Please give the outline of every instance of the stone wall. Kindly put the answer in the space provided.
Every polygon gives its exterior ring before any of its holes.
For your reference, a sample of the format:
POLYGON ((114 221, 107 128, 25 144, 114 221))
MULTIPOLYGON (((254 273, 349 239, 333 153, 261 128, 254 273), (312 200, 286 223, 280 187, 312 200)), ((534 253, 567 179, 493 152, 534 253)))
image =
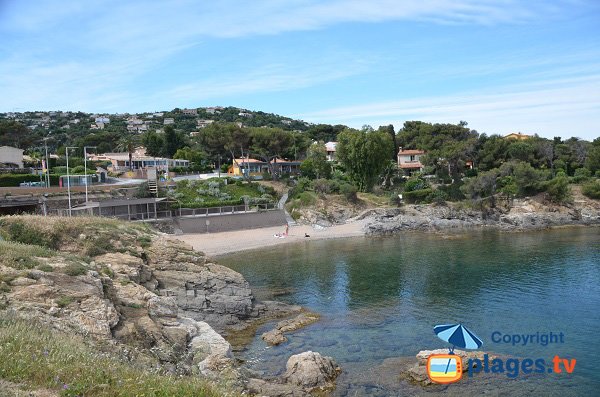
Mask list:
POLYGON ((181 217, 177 219, 177 224, 183 233, 213 233, 236 230, 251 229, 264 227, 281 226, 287 223, 284 210, 270 210, 263 212, 258 212, 235 214, 218 215, 206 217, 202 216, 190 217, 181 217))

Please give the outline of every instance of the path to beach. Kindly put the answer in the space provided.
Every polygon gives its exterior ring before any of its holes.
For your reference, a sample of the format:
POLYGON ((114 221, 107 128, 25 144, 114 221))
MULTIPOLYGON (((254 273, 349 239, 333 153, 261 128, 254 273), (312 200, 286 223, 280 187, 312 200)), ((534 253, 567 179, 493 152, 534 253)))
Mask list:
POLYGON ((288 236, 284 238, 278 238, 274 235, 285 232, 285 226, 272 227, 255 229, 205 234, 185 234, 174 237, 192 245, 194 249, 204 252, 207 256, 216 256, 235 252, 309 240, 338 238, 363 236, 364 232, 362 230, 363 222, 359 221, 341 225, 337 225, 319 230, 307 225, 294 226, 290 227, 288 236), (305 237, 305 233, 311 236, 309 238, 305 237))

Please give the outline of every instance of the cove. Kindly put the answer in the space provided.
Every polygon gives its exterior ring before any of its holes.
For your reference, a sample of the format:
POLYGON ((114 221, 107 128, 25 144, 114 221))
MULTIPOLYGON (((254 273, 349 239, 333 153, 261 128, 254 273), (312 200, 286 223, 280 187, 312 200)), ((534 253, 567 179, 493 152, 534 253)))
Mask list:
POLYGON ((433 325, 447 323, 464 323, 484 341, 483 350, 519 357, 540 357, 550 361, 554 355, 577 358, 577 369, 568 376, 543 376, 500 380, 490 385, 476 378, 447 386, 468 395, 499 388, 511 395, 591 395, 600 388, 600 342, 597 337, 600 323, 600 230, 596 228, 571 228, 550 231, 522 233, 476 232, 447 237, 430 234, 408 233, 388 238, 355 238, 340 240, 309 241, 223 256, 218 261, 243 274, 250 284, 258 299, 278 300, 303 306, 323 316, 319 322, 290 334, 288 343, 270 348, 259 338, 272 324, 261 327, 252 342, 236 353, 247 367, 267 375, 280 374, 289 355, 311 350, 333 357, 344 370, 333 395, 414 395, 446 393, 453 389, 421 388, 398 378, 395 367, 398 358, 412 357, 421 350, 447 347, 432 332, 433 325), (518 345, 494 343, 491 335, 497 331, 508 334, 564 333, 564 343, 518 345))

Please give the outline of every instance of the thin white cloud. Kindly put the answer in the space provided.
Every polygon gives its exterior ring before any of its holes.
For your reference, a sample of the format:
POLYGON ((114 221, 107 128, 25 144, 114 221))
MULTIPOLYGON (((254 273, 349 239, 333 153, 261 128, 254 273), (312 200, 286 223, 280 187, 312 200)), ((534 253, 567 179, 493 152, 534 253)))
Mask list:
POLYGON ((594 139, 600 124, 600 74, 590 74, 582 77, 540 81, 521 86, 505 87, 494 92, 475 92, 437 97, 417 98, 357 105, 323 110, 316 112, 298 115, 302 119, 314 122, 340 123, 358 127, 365 124, 382 125, 393 124, 399 127, 407 120, 419 120, 431 122, 457 122, 461 120, 467 120, 472 127, 488 133, 505 133, 516 130, 531 133, 537 133, 543 136, 580 136, 594 139), (576 125, 578 130, 572 130, 576 125))

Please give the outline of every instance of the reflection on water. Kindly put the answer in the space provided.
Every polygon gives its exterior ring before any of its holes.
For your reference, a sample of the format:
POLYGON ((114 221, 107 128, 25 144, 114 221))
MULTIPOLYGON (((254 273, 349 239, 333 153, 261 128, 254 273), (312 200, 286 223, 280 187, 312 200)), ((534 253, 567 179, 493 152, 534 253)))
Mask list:
MULTIPOLYGON (((569 377, 547 376, 534 380, 506 381, 507 385, 535 385, 535 390, 566 395, 589 394, 600 389, 600 368, 598 330, 600 326, 600 246, 599 229, 569 229, 535 233, 507 234, 494 232, 478 233, 455 239, 444 239, 437 236, 409 233, 393 238, 364 238, 328 241, 314 241, 223 257, 218 260, 242 273, 253 287, 259 299, 275 299, 301 305, 323 315, 320 322, 292 334, 288 343, 269 349, 258 336, 240 355, 254 369, 273 375, 282 370, 288 357, 301 351, 314 350, 334 357, 345 370, 336 394, 351 395, 368 393, 368 384, 380 384, 381 380, 368 379, 369 368, 374 375, 387 359, 413 355, 423 349, 444 347, 431 330, 436 323, 462 322, 483 338, 485 350, 525 357, 552 359, 555 354, 578 359, 575 373, 569 377), (490 336, 495 331, 506 333, 564 332, 566 344, 543 346, 515 346, 492 343, 490 336)), ((374 387, 373 395, 411 393, 397 380, 387 382, 384 388, 374 387)))

